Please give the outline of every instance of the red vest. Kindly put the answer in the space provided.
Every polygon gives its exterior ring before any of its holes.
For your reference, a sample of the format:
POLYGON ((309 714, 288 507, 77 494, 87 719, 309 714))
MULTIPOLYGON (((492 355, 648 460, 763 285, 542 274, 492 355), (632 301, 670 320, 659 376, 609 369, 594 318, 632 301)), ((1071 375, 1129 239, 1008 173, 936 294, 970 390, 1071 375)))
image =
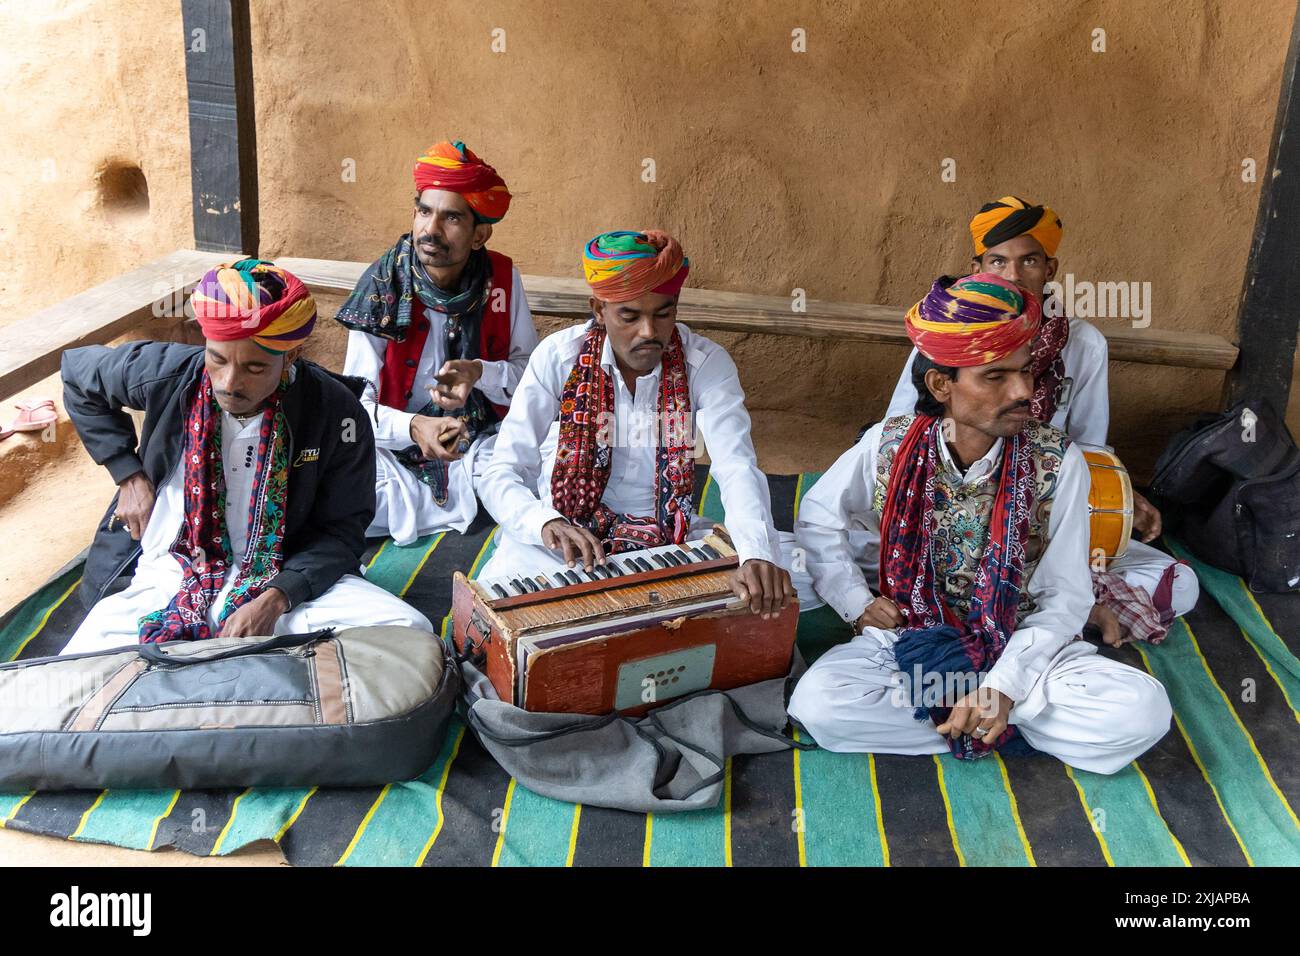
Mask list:
MULTIPOLYGON (((412 396, 417 369, 431 326, 424 304, 416 297, 412 304, 412 320, 403 342, 388 341, 379 383, 379 402, 385 406, 405 411, 412 396)), ((480 329, 479 358, 488 361, 503 361, 509 358, 511 324, 512 260, 507 256, 488 250, 491 273, 480 329)), ((501 418, 505 417, 509 406, 492 404, 501 418)))

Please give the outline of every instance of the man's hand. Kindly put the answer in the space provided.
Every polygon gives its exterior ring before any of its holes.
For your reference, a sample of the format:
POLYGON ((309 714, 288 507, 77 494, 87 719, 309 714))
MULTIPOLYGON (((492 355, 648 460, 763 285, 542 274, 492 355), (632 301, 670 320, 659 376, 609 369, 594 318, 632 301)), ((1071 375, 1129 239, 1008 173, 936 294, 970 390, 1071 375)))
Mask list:
POLYGON ((464 455, 457 447, 460 441, 468 436, 464 423, 453 417, 438 417, 417 415, 412 419, 410 430, 412 440, 420 447, 421 451, 427 459, 437 459, 449 462, 461 459, 464 455))
POLYGON ((1159 510, 1140 494, 1134 490, 1133 494, 1134 504, 1133 526, 1143 543, 1148 543, 1160 535, 1162 528, 1162 519, 1159 510))
POLYGON ((266 589, 261 595, 239 608, 223 622, 219 637, 267 637, 273 635, 276 622, 289 609, 289 601, 283 593, 276 588, 272 587, 266 589))
POLYGON ((955 704, 947 720, 936 728, 941 735, 956 739, 965 734, 971 734, 978 740, 992 743, 1007 727, 1010 712, 1015 702, 1001 692, 993 689, 981 687, 962 698, 955 704))
POLYGON ((1090 613, 1087 623, 1096 626, 1101 633, 1101 638, 1104 643, 1113 647, 1118 647, 1122 645, 1121 628, 1117 617, 1111 609, 1101 604, 1095 604, 1090 613))
POLYGON ((596 564, 605 565, 604 551, 599 539, 590 531, 573 525, 562 517, 548 522, 543 526, 541 534, 543 543, 549 549, 562 552, 564 560, 570 568, 575 567, 575 561, 581 563, 585 570, 590 571, 596 564))
POLYGON ((483 373, 482 363, 477 360, 456 359, 446 361, 435 376, 438 384, 430 387, 430 394, 433 401, 445 410, 453 411, 463 408, 466 404, 473 386, 479 381, 483 373))
POLYGON ((900 628, 905 623, 902 614, 894 603, 889 599, 882 596, 875 599, 864 611, 855 623, 856 632, 860 634, 868 626, 884 630, 890 630, 900 628))
POLYGON ((751 613, 761 614, 764 619, 768 619, 788 606, 795 596, 789 573, 767 560, 748 559, 733 573, 731 583, 733 591, 741 601, 748 602, 751 613))
POLYGON ((142 470, 126 478, 119 486, 119 494, 115 515, 116 521, 109 520, 114 527, 119 522, 128 529, 133 540, 141 540, 151 516, 156 498, 154 487, 142 470))

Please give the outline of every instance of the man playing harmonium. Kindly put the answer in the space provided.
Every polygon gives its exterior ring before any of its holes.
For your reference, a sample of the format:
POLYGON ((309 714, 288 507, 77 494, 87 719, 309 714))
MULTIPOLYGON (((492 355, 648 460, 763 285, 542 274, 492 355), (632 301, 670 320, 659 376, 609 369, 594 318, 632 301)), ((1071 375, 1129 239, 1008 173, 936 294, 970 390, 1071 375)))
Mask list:
POLYGON ((316 320, 316 307, 302 281, 269 262, 247 259, 209 271, 200 281, 190 301, 206 341, 204 348, 176 343, 136 342, 114 348, 96 346, 65 351, 62 362, 66 407, 90 456, 111 473, 120 488, 87 556, 81 592, 94 605, 63 653, 88 652, 145 642, 300 633, 328 627, 398 625, 433 631, 425 615, 358 575, 367 526, 374 513, 374 442, 364 410, 349 384, 299 356, 316 320), (140 441, 126 408, 145 412, 140 441), (134 574, 124 590, 104 596, 134 564, 134 574))
MULTIPOLYGON (((584 580, 636 569, 637 550, 680 544, 709 532, 712 523, 693 513, 695 424, 704 438, 727 517, 726 526, 740 561, 732 589, 756 613, 769 615, 787 606, 794 596, 788 573, 780 565, 780 542, 772 521, 767 481, 757 466, 743 394, 734 362, 721 347, 676 322, 677 299, 690 267, 678 242, 663 231, 604 233, 586 245, 583 268, 592 291, 590 321, 547 336, 533 353, 499 434, 493 459, 479 484, 482 501, 500 524, 496 550, 478 577, 482 580, 564 572, 584 580)), ((702 561, 700 548, 678 548, 668 560, 702 561)))
POLYGON ((368 534, 391 535, 398 545, 409 544, 419 536, 450 530, 465 532, 478 513, 475 483, 491 456, 497 428, 538 339, 519 274, 509 258, 485 247, 494 227, 506 214, 512 197, 501 177, 462 142, 442 142, 430 147, 414 166, 415 208, 412 229, 367 269, 335 318, 350 331, 343 371, 369 382, 362 400, 371 416, 377 445, 376 514, 368 534))
MULTIPOLYGON (((1060 429, 1081 445, 1106 449, 1109 416, 1107 341, 1101 331, 1087 321, 1065 315, 1058 301, 1043 298, 1046 285, 1058 274, 1057 249, 1062 237, 1062 221, 1051 208, 1007 195, 980 208, 968 225, 973 244, 972 273, 994 273, 1031 292, 1043 305, 1044 313, 1038 334, 1030 345, 1035 390, 1031 400, 1032 417, 1060 429)), ((1094 593, 1098 601, 1089 617, 1109 644, 1125 639, 1161 640, 1172 620, 1194 608, 1200 589, 1193 570, 1148 544, 1161 533, 1161 513, 1140 494, 1133 492, 1133 525, 1141 540, 1130 540, 1123 554, 1107 562, 1104 569, 1094 566, 1094 593)), ((908 414, 914 409, 922 379, 915 369, 917 350, 913 350, 891 399, 885 418, 908 414)))
POLYGON ((1078 639, 1093 604, 1088 562, 1088 470, 1079 448, 1060 430, 1032 419, 1034 387, 1032 347, 1040 316, 1039 299, 996 275, 980 274, 955 281, 941 279, 906 318, 925 388, 912 413, 880 422, 842 456, 802 500, 795 533, 817 591, 854 628, 856 636, 819 658, 796 686, 788 710, 827 750, 920 755, 952 750, 960 757, 981 757, 1015 739, 1088 771, 1112 774, 1157 742, 1168 730, 1172 712, 1162 685, 1144 672, 1100 656, 1094 644, 1078 639), (881 557, 874 595, 848 543, 850 528, 862 529, 881 557))

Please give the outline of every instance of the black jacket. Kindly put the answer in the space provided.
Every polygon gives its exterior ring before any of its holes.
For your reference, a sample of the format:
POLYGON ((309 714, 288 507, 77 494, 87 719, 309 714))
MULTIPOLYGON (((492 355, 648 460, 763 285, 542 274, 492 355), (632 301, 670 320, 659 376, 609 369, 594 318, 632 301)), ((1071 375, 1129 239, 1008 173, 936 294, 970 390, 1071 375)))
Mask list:
MULTIPOLYGON (((339 377, 314 364, 299 359, 295 379, 284 395, 283 407, 289 427, 290 468, 282 571, 269 583, 286 594, 292 607, 320 596, 347 573, 356 573, 365 547, 365 532, 375 512, 375 444, 371 424, 358 398, 362 381, 339 377)), ((64 351, 61 368, 66 408, 91 459, 107 468, 116 483, 141 470, 158 489, 166 482, 181 457, 184 421, 204 367, 204 348, 173 343, 137 342, 114 348, 95 346, 64 351), (145 412, 142 434, 137 442, 133 420, 124 407, 145 412)), ((108 530, 107 524, 117 505, 116 495, 100 523, 86 561, 80 596, 87 607, 99 600, 122 575, 132 573, 141 548, 124 527, 108 530)))

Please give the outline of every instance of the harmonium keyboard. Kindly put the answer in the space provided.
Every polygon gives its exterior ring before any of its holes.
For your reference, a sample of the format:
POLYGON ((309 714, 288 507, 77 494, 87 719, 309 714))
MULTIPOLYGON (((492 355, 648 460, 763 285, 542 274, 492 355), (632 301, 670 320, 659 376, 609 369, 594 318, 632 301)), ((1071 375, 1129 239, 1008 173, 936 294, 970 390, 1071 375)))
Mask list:
POLYGON ((701 540, 605 556, 607 563, 588 572, 579 567, 475 581, 457 571, 453 580, 453 640, 457 649, 484 670, 501 699, 533 712, 639 715, 674 698, 705 689, 725 690, 788 674, 798 618, 797 600, 766 621, 734 596, 730 581, 739 561, 723 526, 701 540))

